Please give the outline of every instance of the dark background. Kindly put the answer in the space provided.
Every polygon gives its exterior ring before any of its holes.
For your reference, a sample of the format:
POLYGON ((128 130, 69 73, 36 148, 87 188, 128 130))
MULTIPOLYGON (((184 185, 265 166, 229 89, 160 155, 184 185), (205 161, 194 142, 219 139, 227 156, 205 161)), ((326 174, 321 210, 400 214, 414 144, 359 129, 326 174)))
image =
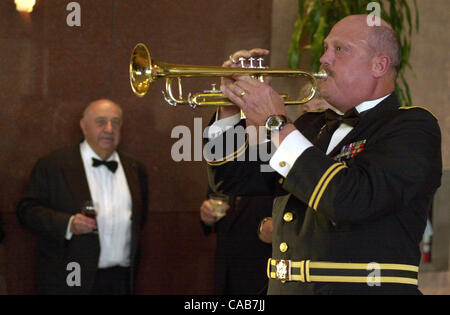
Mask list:
MULTIPOLYGON (((163 81, 154 84, 146 97, 139 99, 130 90, 128 72, 131 50, 139 41, 147 44, 153 58, 164 62, 205 65, 220 65, 233 52, 239 49, 258 47, 270 48, 272 0, 77 0, 81 7, 81 27, 69 27, 66 23, 68 0, 38 0, 32 14, 21 14, 16 11, 13 0, 1 0, 0 6, 0 210, 6 235, 4 242, 6 255, 5 274, 9 294, 34 294, 33 272, 36 244, 36 236, 21 226, 16 218, 15 207, 22 193, 36 159, 60 147, 77 143, 81 138, 79 123, 81 112, 90 101, 106 97, 120 104, 125 112, 120 150, 130 153, 146 165, 150 177, 149 185, 150 205, 144 234, 142 268, 139 276, 137 294, 212 294, 212 277, 215 242, 214 236, 205 238, 200 228, 198 209, 205 196, 207 186, 205 161, 173 162, 170 149, 178 139, 171 138, 172 129, 179 125, 188 126, 193 134, 194 118, 200 116, 205 127, 215 109, 172 108, 162 100, 163 81)), ((209 88, 210 80, 184 79, 185 94, 209 88)))

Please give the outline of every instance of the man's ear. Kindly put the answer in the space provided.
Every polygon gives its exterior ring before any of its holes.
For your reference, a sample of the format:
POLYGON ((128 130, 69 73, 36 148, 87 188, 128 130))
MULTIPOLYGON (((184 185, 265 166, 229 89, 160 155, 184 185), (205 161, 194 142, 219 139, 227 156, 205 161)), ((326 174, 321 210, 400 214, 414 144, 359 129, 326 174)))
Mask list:
POLYGON ((372 58, 372 72, 375 78, 379 78, 383 76, 390 70, 391 64, 392 63, 391 59, 388 55, 384 54, 380 54, 372 58))
POLYGON ((84 136, 86 134, 85 130, 86 126, 86 121, 85 123, 84 119, 83 117, 80 121, 80 127, 83 133, 84 136))

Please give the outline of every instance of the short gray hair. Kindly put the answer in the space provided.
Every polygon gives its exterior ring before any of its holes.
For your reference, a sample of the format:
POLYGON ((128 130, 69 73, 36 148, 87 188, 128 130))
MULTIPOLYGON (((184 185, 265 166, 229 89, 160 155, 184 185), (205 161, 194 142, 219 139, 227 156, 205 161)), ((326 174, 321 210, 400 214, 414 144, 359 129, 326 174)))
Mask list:
POLYGON ((368 38, 368 43, 375 53, 386 53, 391 59, 391 66, 395 71, 396 75, 398 73, 401 67, 402 57, 402 52, 400 39, 398 35, 391 27, 383 26, 374 26, 370 28, 368 38))

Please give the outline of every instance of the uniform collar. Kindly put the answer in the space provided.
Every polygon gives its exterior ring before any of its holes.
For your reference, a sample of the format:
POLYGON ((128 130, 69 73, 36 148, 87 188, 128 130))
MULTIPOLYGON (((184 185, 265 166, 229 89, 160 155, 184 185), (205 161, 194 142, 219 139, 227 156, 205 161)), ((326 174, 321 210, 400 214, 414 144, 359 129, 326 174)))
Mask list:
POLYGON ((359 114, 360 113, 361 113, 368 110, 373 108, 376 106, 389 96, 391 93, 388 94, 380 98, 373 100, 363 102, 355 107, 359 114))

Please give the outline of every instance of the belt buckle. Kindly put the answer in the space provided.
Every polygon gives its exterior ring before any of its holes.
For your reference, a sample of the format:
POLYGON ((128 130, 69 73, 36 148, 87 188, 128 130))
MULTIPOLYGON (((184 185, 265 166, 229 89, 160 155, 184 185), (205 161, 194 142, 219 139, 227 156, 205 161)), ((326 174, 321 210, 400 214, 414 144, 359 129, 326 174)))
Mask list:
POLYGON ((281 280, 283 282, 292 280, 291 279, 291 261, 289 260, 276 260, 276 262, 275 266, 276 270, 275 275, 277 280, 281 280))

